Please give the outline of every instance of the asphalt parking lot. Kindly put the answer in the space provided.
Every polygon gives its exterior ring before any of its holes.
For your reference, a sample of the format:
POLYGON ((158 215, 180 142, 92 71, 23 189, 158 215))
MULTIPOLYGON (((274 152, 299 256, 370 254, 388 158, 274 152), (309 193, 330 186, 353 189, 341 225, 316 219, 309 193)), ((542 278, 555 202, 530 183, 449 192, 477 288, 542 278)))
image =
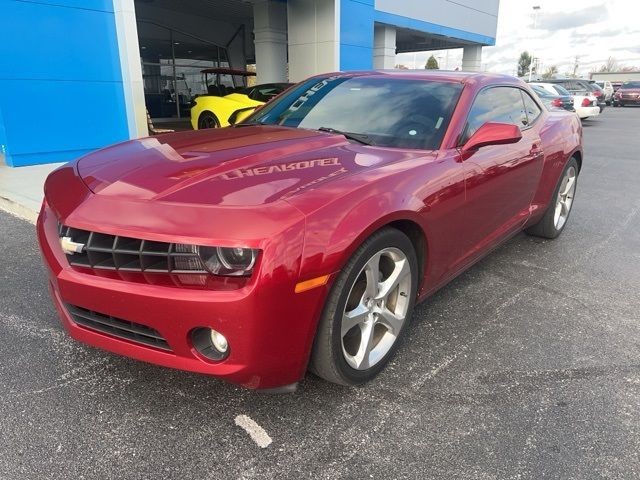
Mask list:
POLYGON ((544 241, 520 234, 417 308, 410 334, 389 368, 372 383, 355 389, 333 386, 309 375, 294 395, 260 395, 205 377, 148 365, 83 346, 65 335, 51 303, 32 225, 1 212, 0 355, 0 479, 69 478, 337 479, 341 478, 476 479, 640 479, 640 165, 639 154, 640 108, 607 108, 601 117, 585 123, 585 159, 570 223, 558 241, 544 241), (273 442, 262 450, 233 420, 245 414, 264 428, 273 442))

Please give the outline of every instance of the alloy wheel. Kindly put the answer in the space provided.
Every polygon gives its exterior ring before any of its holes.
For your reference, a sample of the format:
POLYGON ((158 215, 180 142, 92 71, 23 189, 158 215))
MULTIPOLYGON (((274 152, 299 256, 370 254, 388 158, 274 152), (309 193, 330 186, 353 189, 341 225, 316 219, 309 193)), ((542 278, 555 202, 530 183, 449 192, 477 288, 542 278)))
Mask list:
POLYGON ((570 166, 566 171, 561 183, 557 198, 554 216, 554 223, 556 230, 561 230, 565 224, 568 218, 572 205, 575 193, 576 183, 576 170, 574 166, 570 166))
POLYGON ((349 366, 357 370, 366 370, 380 362, 391 349, 399 336, 406 319, 410 303, 412 283, 411 266, 405 254, 398 248, 390 247, 379 251, 370 258, 360 272, 351 288, 342 317, 341 328, 341 342, 343 355, 349 366))

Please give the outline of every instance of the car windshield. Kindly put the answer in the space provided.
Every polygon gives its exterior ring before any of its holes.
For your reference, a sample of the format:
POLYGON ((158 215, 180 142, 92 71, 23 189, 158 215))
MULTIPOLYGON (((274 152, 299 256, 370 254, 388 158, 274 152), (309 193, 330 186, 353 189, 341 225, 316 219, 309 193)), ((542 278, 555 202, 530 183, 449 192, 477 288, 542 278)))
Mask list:
POLYGON ((345 76, 337 75, 320 78, 314 78, 295 87, 288 93, 256 112, 243 123, 255 123, 344 133, 353 140, 378 146, 433 150, 439 148, 463 86, 459 83, 368 76, 345 76))
POLYGON ((640 81, 630 81, 628 82, 624 82, 621 87, 626 89, 629 88, 640 88, 640 81))

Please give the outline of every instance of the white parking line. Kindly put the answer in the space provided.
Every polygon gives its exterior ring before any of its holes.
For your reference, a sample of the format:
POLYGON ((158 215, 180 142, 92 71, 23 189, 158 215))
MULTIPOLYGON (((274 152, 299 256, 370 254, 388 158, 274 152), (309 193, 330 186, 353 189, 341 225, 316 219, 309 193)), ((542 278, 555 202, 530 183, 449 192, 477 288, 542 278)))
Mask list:
POLYGON ((245 415, 239 415, 235 417, 235 424, 239 426, 245 430, 251 437, 260 448, 265 448, 270 445, 272 441, 271 437, 267 434, 265 430, 249 417, 245 415))

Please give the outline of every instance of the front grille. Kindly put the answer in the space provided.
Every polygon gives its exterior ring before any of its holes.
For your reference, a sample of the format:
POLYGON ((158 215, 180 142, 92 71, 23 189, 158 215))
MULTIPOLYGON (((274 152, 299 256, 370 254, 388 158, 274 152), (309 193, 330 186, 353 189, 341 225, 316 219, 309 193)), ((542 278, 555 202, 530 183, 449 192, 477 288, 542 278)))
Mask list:
POLYGON ((181 274, 206 274, 207 272, 198 254, 197 247, 193 245, 152 241, 88 231, 70 227, 60 224, 59 229, 59 238, 66 237, 79 246, 79 252, 65 254, 71 266, 128 272, 168 273, 181 274))
POLYGON ((66 307, 72 318, 75 323, 89 329, 131 341, 137 343, 167 351, 172 351, 165 339, 156 330, 146 326, 106 315, 89 310, 73 305, 67 304, 66 307))

